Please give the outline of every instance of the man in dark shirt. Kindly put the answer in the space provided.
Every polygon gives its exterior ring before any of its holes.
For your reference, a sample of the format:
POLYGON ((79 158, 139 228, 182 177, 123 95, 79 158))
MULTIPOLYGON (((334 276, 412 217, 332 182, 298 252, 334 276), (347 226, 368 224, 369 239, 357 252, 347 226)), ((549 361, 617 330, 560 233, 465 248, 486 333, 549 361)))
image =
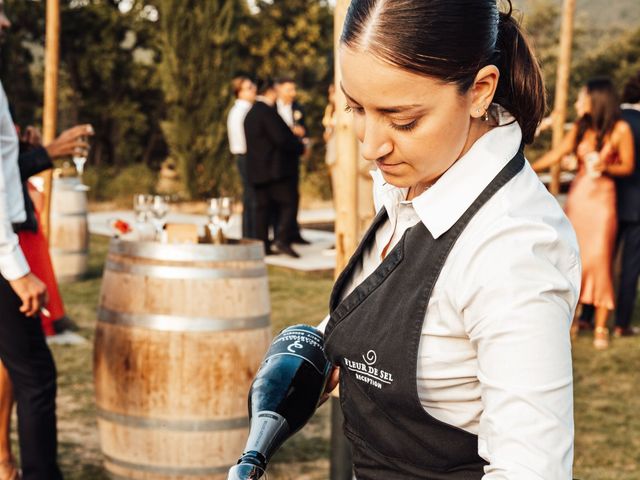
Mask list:
POLYGON ((616 310, 614 336, 626 336, 638 333, 631 325, 631 319, 637 296, 638 279, 640 275, 640 71, 626 84, 623 95, 622 118, 631 126, 635 147, 635 170, 631 176, 616 178, 617 200, 617 209, 619 225, 619 242, 622 246, 622 256, 620 280, 616 310))
POLYGON ((286 254, 295 258, 300 257, 291 246, 291 231, 295 228, 296 216, 296 204, 290 193, 291 176, 295 174, 296 169, 290 165, 291 159, 302 153, 304 149, 302 142, 295 136, 277 112, 275 105, 277 95, 273 82, 269 80, 260 83, 255 103, 247 115, 244 123, 247 146, 247 179, 255 187, 255 225, 256 237, 264 241, 267 255, 273 253, 268 234, 270 221, 273 211, 277 212, 275 225, 273 246, 277 252, 286 254))

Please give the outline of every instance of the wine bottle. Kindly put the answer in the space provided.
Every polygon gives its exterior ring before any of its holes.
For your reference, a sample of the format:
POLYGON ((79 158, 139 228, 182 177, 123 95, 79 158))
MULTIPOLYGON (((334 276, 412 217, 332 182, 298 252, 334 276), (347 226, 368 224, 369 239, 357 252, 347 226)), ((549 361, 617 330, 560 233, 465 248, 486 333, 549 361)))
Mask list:
POLYGON ((322 333, 312 327, 305 325, 296 325, 285 329, 274 339, 262 363, 250 388, 249 397, 250 432, 243 454, 236 465, 229 472, 228 480, 252 480, 261 478, 272 455, 287 439, 304 426, 314 413, 324 390, 327 379, 331 371, 331 364, 324 354, 322 333))

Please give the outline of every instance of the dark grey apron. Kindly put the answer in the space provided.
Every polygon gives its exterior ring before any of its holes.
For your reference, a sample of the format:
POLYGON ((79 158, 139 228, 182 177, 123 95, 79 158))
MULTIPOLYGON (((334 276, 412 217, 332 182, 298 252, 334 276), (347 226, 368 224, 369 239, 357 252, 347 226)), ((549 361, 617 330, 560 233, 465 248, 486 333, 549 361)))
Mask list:
POLYGON ((377 229, 388 217, 384 208, 377 216, 356 252, 334 286, 330 304, 331 317, 325 331, 325 346, 329 359, 340 368, 340 398, 345 419, 344 430, 352 445, 357 480, 480 480, 486 463, 478 454, 478 439, 476 435, 435 419, 424 410, 418 396, 416 379, 419 342, 429 300, 444 263, 457 239, 476 213, 493 195, 522 169, 525 160, 521 149, 486 188, 456 223, 438 239, 434 239, 422 221, 410 228, 373 273, 341 302, 343 290, 353 275, 354 267, 362 261, 363 252, 372 245, 377 229))

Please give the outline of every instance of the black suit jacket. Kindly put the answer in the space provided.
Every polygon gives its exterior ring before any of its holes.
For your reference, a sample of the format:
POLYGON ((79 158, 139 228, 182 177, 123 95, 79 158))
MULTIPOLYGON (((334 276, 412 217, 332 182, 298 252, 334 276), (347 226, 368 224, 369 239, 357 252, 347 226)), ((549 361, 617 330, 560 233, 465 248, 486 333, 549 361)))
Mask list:
POLYGON ((15 227, 16 231, 29 230, 35 232, 39 229, 35 212, 35 208, 29 194, 26 182, 30 177, 54 167, 52 161, 44 147, 29 147, 21 145, 21 148, 18 159, 18 163, 21 176, 25 208, 27 219, 22 223, 15 227))
POLYGON ((247 147, 247 157, 246 161, 248 181, 255 185, 259 185, 294 176, 297 166, 291 164, 292 160, 297 158, 304 151, 304 146, 288 127, 275 108, 260 101, 256 102, 246 116, 244 124, 247 147))
POLYGON ((622 109, 622 119, 626 121, 630 126, 633 133, 635 158, 635 170, 630 176, 617 178, 616 180, 618 211, 618 217, 620 221, 627 222, 640 222, 640 111, 632 109, 622 109))

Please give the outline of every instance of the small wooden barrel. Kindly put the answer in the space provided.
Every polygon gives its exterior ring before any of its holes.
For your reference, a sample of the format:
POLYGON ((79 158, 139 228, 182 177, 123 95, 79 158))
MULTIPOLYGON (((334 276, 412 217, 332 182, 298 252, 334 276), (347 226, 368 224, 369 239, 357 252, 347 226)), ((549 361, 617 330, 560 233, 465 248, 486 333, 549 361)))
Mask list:
POLYGON ((94 356, 94 374, 100 440, 107 470, 113 479, 160 480, 225 480, 227 472, 243 451, 248 434, 247 398, 250 384, 271 341, 269 289, 262 242, 250 241, 227 245, 175 245, 125 241, 113 239, 107 257, 100 298, 94 356))
POLYGON ((55 274, 58 282, 63 283, 77 280, 87 273, 88 266, 89 235, 88 231, 87 200, 86 190, 82 190, 78 188, 82 185, 79 179, 75 177, 55 178, 53 181, 51 203, 50 226, 50 251, 55 274))

